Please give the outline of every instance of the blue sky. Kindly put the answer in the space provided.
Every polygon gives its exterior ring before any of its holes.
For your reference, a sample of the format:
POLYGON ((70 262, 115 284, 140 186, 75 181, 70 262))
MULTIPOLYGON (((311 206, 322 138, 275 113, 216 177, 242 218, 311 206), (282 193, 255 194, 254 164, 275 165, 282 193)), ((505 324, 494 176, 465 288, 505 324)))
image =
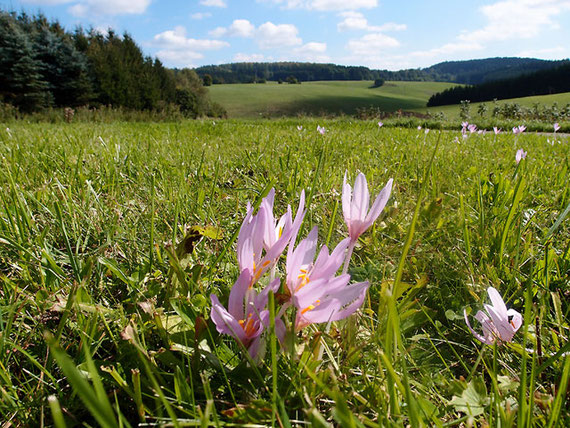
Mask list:
POLYGON ((394 70, 429 66, 441 61, 506 56, 527 56, 548 59, 570 58, 570 0, 489 0, 485 1, 419 0, 201 0, 0 0, 1 9, 34 13, 40 11, 71 29, 78 25, 104 30, 110 27, 121 33, 127 30, 147 54, 158 57, 169 67, 186 67, 242 61, 297 61, 328 62, 394 70))

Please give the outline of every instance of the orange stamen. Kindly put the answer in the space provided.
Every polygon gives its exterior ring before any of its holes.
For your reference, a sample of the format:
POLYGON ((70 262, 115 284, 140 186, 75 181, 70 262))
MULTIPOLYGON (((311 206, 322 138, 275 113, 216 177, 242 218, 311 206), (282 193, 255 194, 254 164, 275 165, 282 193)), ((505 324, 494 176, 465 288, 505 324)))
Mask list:
POLYGON ((315 307, 320 305, 320 300, 317 300, 315 303, 315 305, 310 305, 306 308, 301 311, 301 314, 305 314, 305 313, 314 309, 315 307))

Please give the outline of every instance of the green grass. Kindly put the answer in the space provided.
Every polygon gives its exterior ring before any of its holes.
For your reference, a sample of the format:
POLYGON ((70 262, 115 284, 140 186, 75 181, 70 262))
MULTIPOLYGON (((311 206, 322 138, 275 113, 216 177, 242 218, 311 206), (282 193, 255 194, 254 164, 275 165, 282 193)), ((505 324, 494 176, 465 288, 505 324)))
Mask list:
POLYGON ((318 81, 299 84, 278 84, 274 81, 263 84, 234 84, 214 85, 209 88, 211 99, 226 108, 230 118, 248 118, 294 116, 305 114, 354 114, 357 108, 374 106, 386 111, 392 112, 399 109, 410 110, 424 107, 430 96, 455 84, 435 82, 386 82, 381 88, 371 88, 372 82, 366 81, 318 81))
POLYGON ((566 387, 570 375, 569 336, 570 208, 569 138, 534 135, 475 135, 456 141, 457 133, 378 127, 374 121, 292 119, 268 121, 191 121, 175 123, 51 124, 11 123, 0 128, 0 419, 16 426, 134 426, 138 424, 177 426, 224 426, 228 424, 343 426, 569 426, 570 416, 566 387), (339 196, 345 170, 352 181, 359 170, 365 173, 374 196, 392 176, 395 190, 381 219, 359 239, 349 272, 353 280, 372 282, 365 303, 354 319, 305 328, 294 337, 295 347, 281 352, 273 334, 267 337, 267 353, 258 366, 249 364, 238 344, 217 332, 209 317, 211 292, 225 304, 238 273, 234 240, 249 201, 255 203, 273 185, 276 190, 276 213, 282 213, 288 203, 296 208, 301 189, 312 196, 300 235, 304 237, 313 225, 319 225, 319 243, 330 239, 331 248, 346 236, 339 196), (462 314, 465 307, 474 312, 487 302, 486 287, 496 287, 510 306, 526 316, 512 343, 494 348, 479 344, 467 330, 462 314), (518 147, 529 152, 518 167, 513 158, 518 147), (178 247, 190 226, 200 227, 178 247), (317 123, 328 129, 324 137, 315 132, 317 123))

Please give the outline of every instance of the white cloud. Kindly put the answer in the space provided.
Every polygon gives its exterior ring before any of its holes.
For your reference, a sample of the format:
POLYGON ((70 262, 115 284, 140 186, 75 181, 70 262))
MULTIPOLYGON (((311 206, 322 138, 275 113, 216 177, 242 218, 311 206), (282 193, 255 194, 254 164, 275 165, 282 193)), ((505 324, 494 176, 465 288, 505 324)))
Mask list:
POLYGON ((340 13, 340 16, 344 17, 344 20, 337 24, 338 31, 361 30, 366 30, 368 27, 368 22, 362 13, 353 11, 349 11, 340 13))
POLYGON ((200 53, 191 51, 169 50, 160 50, 156 52, 156 56, 164 63, 168 65, 179 67, 185 67, 192 68, 196 67, 196 60, 204 58, 204 55, 200 53))
POLYGON ((165 31, 154 36, 154 44, 161 48, 156 54, 160 59, 169 64, 177 66, 193 66, 193 61, 203 58, 201 51, 216 50, 231 46, 227 42, 219 40, 186 38, 186 29, 182 26, 178 26, 171 30, 165 31))
POLYGON ((519 57, 528 57, 546 59, 554 60, 558 59, 569 58, 569 51, 567 48, 560 46, 556 46, 556 47, 540 49, 533 49, 521 51, 516 55, 519 57))
POLYGON ((238 53, 234 55, 233 60, 236 62, 261 62, 265 59, 263 54, 250 54, 238 53))
POLYGON ((259 26, 256 32, 256 39, 258 44, 261 49, 265 49, 287 47, 299 45, 302 43, 302 39, 298 37, 298 30, 293 24, 282 24, 276 25, 270 22, 267 22, 259 26))
POLYGON ((218 40, 200 39, 186 38, 186 29, 182 26, 177 26, 174 30, 170 30, 157 34, 153 38, 157 45, 173 49, 206 50, 216 50, 230 45, 227 42, 218 40))
POLYGON ((305 61, 316 62, 328 62, 332 59, 326 54, 327 47, 327 43, 313 42, 309 42, 300 47, 293 49, 292 53, 295 58, 299 60, 305 61))
POLYGON ((407 25, 405 24, 399 24, 391 22, 389 22, 377 27, 373 27, 378 29, 378 31, 387 31, 385 32, 394 31, 403 31, 407 29, 407 25))
POLYGON ((362 13, 353 11, 340 12, 339 15, 345 19, 336 25, 339 32, 355 30, 362 30, 372 32, 397 31, 402 31, 408 27, 404 24, 397 24, 391 22, 378 26, 369 25, 368 21, 362 13))
POLYGON ((39 5, 42 6, 47 6, 58 5, 72 2, 74 0, 22 0, 22 3, 39 5))
POLYGON ((265 0, 277 4, 281 5, 286 9, 305 9, 321 11, 355 10, 363 8, 375 8, 378 4, 378 0, 353 0, 349 2, 342 0, 265 0))
POLYGON ((201 0, 200 3, 200 4, 204 6, 215 7, 226 8, 227 6, 225 0, 201 0))
POLYGON ((459 40, 481 43, 514 39, 526 39, 536 37, 544 28, 558 28, 559 24, 553 19, 565 11, 570 9, 570 1, 566 0, 504 0, 488 5, 482 6, 480 10, 489 22, 482 28, 474 31, 464 33, 459 36, 459 40))
POLYGON ((204 12, 204 13, 199 12, 191 15, 191 18, 195 20, 201 20, 212 16, 212 14, 208 12, 204 12))
POLYGON ((458 42, 456 43, 448 43, 440 47, 434 48, 428 50, 422 51, 415 51, 408 54, 409 56, 419 58, 435 58, 440 57, 449 56, 449 54, 461 53, 465 53, 467 57, 473 57, 472 52, 481 50, 484 48, 481 44, 474 42, 458 42))
POLYGON ((377 56, 382 51, 397 47, 401 44, 395 38, 379 33, 370 33, 358 39, 350 39, 346 46, 351 55, 360 56, 377 56))
POLYGON ((244 37, 248 38, 254 36, 255 28, 248 20, 244 19, 237 19, 228 27, 219 27, 209 32, 209 35, 217 38, 229 36, 232 37, 244 37))
POLYGON ((91 15, 113 15, 136 14, 140 14, 144 13, 150 4, 151 0, 86 0, 78 2, 68 8, 70 14, 77 17, 83 17, 91 15))

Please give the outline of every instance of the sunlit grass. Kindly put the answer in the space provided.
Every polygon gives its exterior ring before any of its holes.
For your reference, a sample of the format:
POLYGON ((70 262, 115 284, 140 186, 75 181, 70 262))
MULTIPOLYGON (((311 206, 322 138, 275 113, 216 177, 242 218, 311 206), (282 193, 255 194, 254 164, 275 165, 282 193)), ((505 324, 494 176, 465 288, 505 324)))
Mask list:
POLYGON ((0 416, 19 426, 90 424, 108 426, 165 423, 176 425, 239 423, 286 426, 310 423, 319 426, 443 426, 485 422, 493 426, 567 426, 570 422, 566 389, 570 368, 568 337, 570 249, 569 203, 569 140, 530 134, 472 135, 464 141, 459 133, 378 127, 377 122, 292 120, 272 121, 204 121, 157 124, 9 124, 0 128, 2 164, 0 171, 0 328, 0 416), (218 334, 210 320, 209 293, 216 293, 224 304, 238 273, 234 240, 249 201, 255 204, 273 186, 276 190, 276 212, 297 204, 301 189, 308 194, 308 211, 300 235, 304 237, 313 225, 319 225, 319 240, 333 247, 347 234, 339 201, 344 171, 365 173, 374 196, 392 176, 395 189, 381 219, 359 239, 349 272, 354 280, 372 282, 364 306, 353 319, 305 329, 295 339, 295 347, 280 353, 274 335, 269 335, 267 353, 259 366, 248 364, 244 352, 232 339, 218 334), (489 285, 500 291, 508 305, 524 315, 524 323, 511 344, 495 347, 479 344, 465 327, 463 308, 481 309, 489 285), (520 147, 529 154, 518 166, 514 155, 520 147), (316 132, 317 123, 328 129, 324 136, 316 132))

